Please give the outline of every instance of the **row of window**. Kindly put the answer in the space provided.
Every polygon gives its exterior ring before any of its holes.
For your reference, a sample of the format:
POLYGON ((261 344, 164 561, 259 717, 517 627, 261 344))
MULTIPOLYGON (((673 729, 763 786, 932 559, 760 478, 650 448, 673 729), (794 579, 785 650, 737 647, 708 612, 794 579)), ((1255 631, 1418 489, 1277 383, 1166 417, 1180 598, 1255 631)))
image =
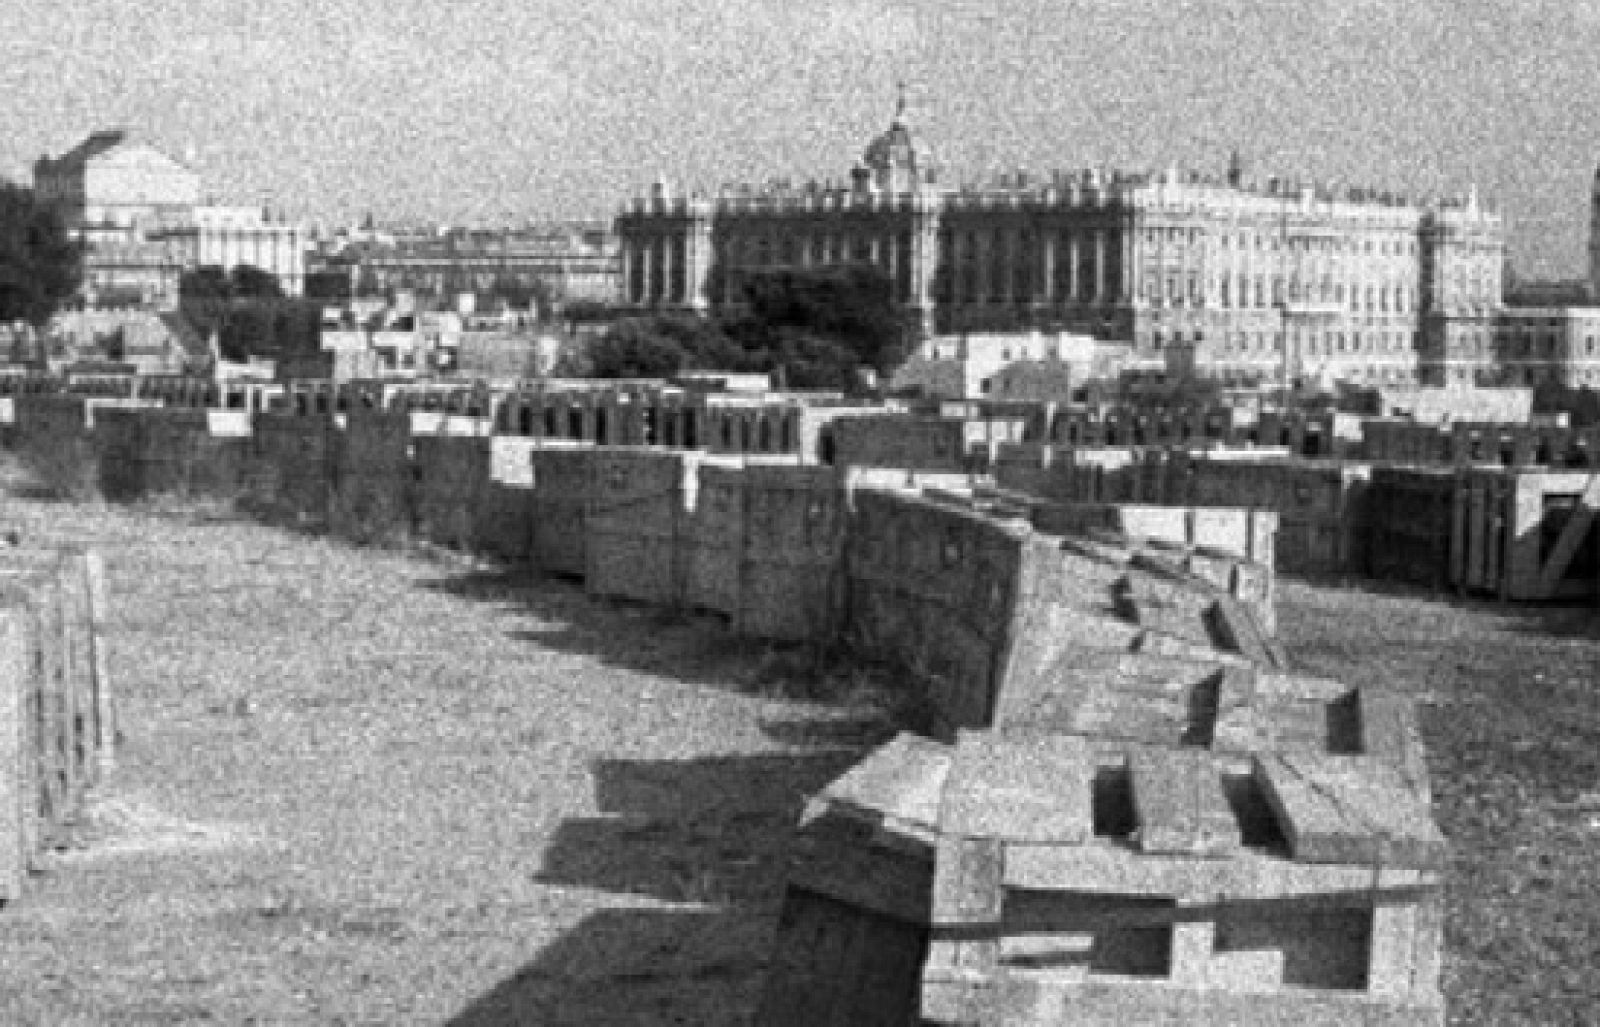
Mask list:
MULTIPOLYGON (((1253 278, 1222 276, 1212 284, 1219 307, 1263 309, 1285 303, 1311 303, 1336 304, 1356 312, 1381 313, 1410 313, 1416 300, 1414 291, 1401 285, 1364 286, 1349 285, 1326 277, 1314 282, 1291 278, 1257 276, 1253 278)), ((1147 277, 1142 292, 1147 302, 1169 306, 1205 306, 1206 300, 1203 283, 1199 275, 1192 273, 1186 276, 1169 275, 1164 278, 1147 277)))
MULTIPOLYGON (((1552 356, 1556 354, 1558 346, 1558 335, 1547 333, 1537 340, 1530 332, 1525 332, 1519 337, 1513 337, 1508 334, 1499 336, 1497 342, 1502 352, 1510 355, 1529 356, 1537 353, 1544 356, 1552 356)), ((1575 339, 1573 350, 1587 356, 1593 356, 1596 352, 1596 337, 1591 334, 1584 339, 1580 348, 1575 339)))
MULTIPOLYGON (((1291 252, 1380 256, 1416 256, 1417 246, 1415 239, 1356 237, 1349 236, 1317 237, 1293 236, 1264 229, 1256 232, 1242 232, 1236 235, 1224 232, 1217 236, 1220 248, 1260 252, 1287 250, 1291 252)), ((1202 228, 1165 227, 1145 229, 1143 242, 1152 246, 1165 244, 1182 245, 1198 245, 1210 233, 1202 228)))
MULTIPOLYGON (((1600 369, 1590 368, 1580 368, 1568 369, 1563 374, 1563 369, 1556 367, 1526 367, 1519 369, 1509 369, 1508 373, 1511 381, 1527 385, 1535 385, 1546 382, 1553 383, 1564 383, 1570 386, 1591 385, 1600 385, 1600 369)), ((1457 370, 1456 376, 1459 381, 1464 373, 1457 370)))
MULTIPOLYGON (((1387 332, 1340 332, 1292 332, 1289 337, 1297 348, 1308 355, 1399 353, 1420 348, 1421 333, 1387 332)), ((1283 332, 1251 332, 1238 331, 1224 334, 1219 343, 1222 353, 1282 353, 1285 337, 1283 332)), ((1161 350, 1167 337, 1158 330, 1151 338, 1154 350, 1161 350)), ((1203 341, 1204 333, 1196 330, 1191 337, 1196 344, 1203 341)), ((1173 343, 1183 342, 1182 332, 1173 332, 1173 343)))
MULTIPOLYGON (((1366 366, 1342 367, 1336 370, 1336 377, 1353 383, 1375 385, 1404 385, 1415 384, 1419 375, 1415 368, 1400 366, 1364 365, 1366 366)), ((1219 376, 1226 380, 1235 380, 1241 383, 1248 381, 1272 380, 1273 376, 1239 369, 1218 368, 1219 376)))
POLYGON ((820 234, 807 237, 798 235, 737 237, 726 240, 721 247, 723 260, 733 266, 795 265, 806 262, 821 265, 875 261, 887 267, 893 256, 898 256, 902 263, 909 259, 911 240, 907 232, 890 236, 847 234, 820 234))

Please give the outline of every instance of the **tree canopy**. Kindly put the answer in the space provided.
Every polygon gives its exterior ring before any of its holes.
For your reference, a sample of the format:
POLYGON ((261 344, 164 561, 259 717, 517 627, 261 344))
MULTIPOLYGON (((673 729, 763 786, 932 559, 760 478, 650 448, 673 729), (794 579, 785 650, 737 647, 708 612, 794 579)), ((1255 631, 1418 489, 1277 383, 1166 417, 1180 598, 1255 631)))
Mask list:
POLYGON ((60 307, 76 293, 82 281, 82 249, 71 237, 56 209, 40 201, 32 190, 7 182, 0 182, 0 322, 21 320, 42 328, 60 307))
POLYGON ((617 321, 591 349, 594 374, 599 377, 665 377, 683 370, 718 370, 772 373, 783 387, 855 391, 865 368, 887 376, 904 358, 905 322, 892 297, 892 282, 873 266, 832 269, 786 269, 756 276, 745 284, 743 308, 713 319, 679 312, 617 321))
POLYGON ((227 272, 219 265, 202 265, 186 271, 179 280, 180 298, 185 301, 230 301, 236 299, 279 299, 285 295, 276 276, 258 267, 240 263, 227 272))
POLYGON ((180 279, 179 291, 182 313, 203 337, 218 336, 219 350, 226 360, 242 361, 251 356, 277 356, 315 351, 320 345, 320 302, 285 297, 276 276, 252 265, 238 265, 229 272, 216 265, 205 265, 188 270, 180 279))
POLYGON ((1567 413, 1573 427, 1586 427, 1600 423, 1600 393, 1586 387, 1576 388, 1545 380, 1534 387, 1532 395, 1532 410, 1536 413, 1567 413))
POLYGON ((893 281, 874 265, 859 264, 827 269, 783 269, 751 277, 743 289, 751 319, 771 329, 792 329, 834 342, 855 355, 858 363, 886 375, 903 362, 906 325, 900 308, 893 299, 893 281))
POLYGON ((285 296, 282 287, 277 277, 269 272, 250 264, 239 264, 232 269, 229 276, 233 296, 239 298, 276 299, 285 296))
POLYGON ((304 295, 309 298, 343 304, 351 299, 352 292, 350 275, 340 267, 326 270, 306 273, 304 281, 304 295))

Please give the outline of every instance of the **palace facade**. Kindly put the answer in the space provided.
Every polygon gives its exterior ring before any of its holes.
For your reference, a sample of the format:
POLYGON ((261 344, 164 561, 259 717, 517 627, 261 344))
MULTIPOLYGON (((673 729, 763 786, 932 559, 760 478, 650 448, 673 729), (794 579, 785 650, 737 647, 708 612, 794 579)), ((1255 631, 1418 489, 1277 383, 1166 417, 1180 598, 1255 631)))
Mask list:
POLYGON ((129 140, 121 129, 96 132, 59 158, 40 157, 33 166, 34 189, 41 199, 57 206, 70 230, 85 244, 83 297, 88 305, 151 305, 163 308, 176 306, 180 278, 186 270, 213 263, 227 270, 248 263, 276 276, 286 295, 300 295, 304 281, 306 238, 299 226, 269 220, 259 208, 218 206, 202 203, 200 175, 150 146, 129 140))
POLYGON ((1420 205, 1386 192, 1244 178, 1237 157, 1223 177, 1172 171, 1135 174, 1089 170, 1036 179, 1020 172, 983 187, 946 188, 932 153, 907 125, 903 103, 886 131, 870 143, 847 183, 725 188, 717 197, 675 195, 661 182, 617 216, 624 304, 640 309, 718 310, 738 305, 748 277, 775 269, 867 263, 881 268, 923 336, 1000 331, 1075 332, 1127 345, 1135 359, 1163 359, 1176 350, 1182 363, 1231 380, 1303 380, 1324 377, 1365 383, 1469 384, 1492 364, 1504 258, 1503 220, 1472 196, 1420 205))
POLYGON ((497 290, 531 290, 541 285, 552 300, 565 303, 588 302, 607 304, 616 302, 618 294, 617 247, 608 230, 592 226, 552 224, 538 227, 494 229, 461 229, 397 236, 383 243, 369 242, 348 245, 316 258, 320 269, 342 271, 350 277, 352 296, 371 296, 406 291, 429 297, 452 297, 460 293, 491 293, 497 290))

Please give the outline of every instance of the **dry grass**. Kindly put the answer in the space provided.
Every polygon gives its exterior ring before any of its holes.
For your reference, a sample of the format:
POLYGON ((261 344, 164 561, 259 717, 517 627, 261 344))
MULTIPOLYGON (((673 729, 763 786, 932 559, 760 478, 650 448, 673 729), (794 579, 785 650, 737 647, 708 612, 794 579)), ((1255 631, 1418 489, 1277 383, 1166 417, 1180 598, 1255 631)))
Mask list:
MULTIPOLYGON (((716 621, 591 602, 574 586, 406 552, 362 549, 231 520, 227 511, 170 504, 128 510, 10 499, 0 514, 30 544, 92 540, 106 552, 115 597, 111 639, 127 743, 118 777, 23 903, 0 914, 0 1023, 184 1023, 732 1024, 745 1022, 765 971, 790 830, 803 800, 913 710, 893 677, 855 667, 827 652, 770 649, 732 641, 716 621)), ((1421 694, 1441 822, 1455 842, 1445 983, 1454 1023, 1583 1023, 1600 1004, 1600 880, 1592 854, 1600 839, 1600 811, 1585 804, 1599 784, 1600 708, 1594 693, 1600 654, 1593 612, 1508 611, 1291 583, 1284 588, 1284 637, 1304 669, 1421 694)))
POLYGON ((1600 611, 1446 600, 1417 593, 1318 588, 1290 582, 1282 595, 1284 637, 1301 667, 1363 685, 1398 688, 1418 695, 1434 788, 1436 817, 1454 845, 1449 884, 1444 985, 1451 1022, 1479 1024, 1595 1024, 1600 1001, 1600 865, 1593 855, 1600 846, 1600 611))

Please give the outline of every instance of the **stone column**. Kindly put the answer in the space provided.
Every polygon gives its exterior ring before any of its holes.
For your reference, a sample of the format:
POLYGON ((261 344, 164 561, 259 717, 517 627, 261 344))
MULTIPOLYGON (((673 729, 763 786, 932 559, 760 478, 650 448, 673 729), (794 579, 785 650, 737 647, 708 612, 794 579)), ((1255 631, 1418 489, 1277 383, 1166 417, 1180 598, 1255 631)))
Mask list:
POLYGON ((1094 301, 1096 305, 1104 304, 1107 299, 1106 272, 1106 242, 1104 230, 1095 230, 1094 234, 1095 264, 1094 301))
POLYGON ((1080 301, 1080 288, 1081 234, 1076 232, 1068 236, 1067 246, 1068 250, 1068 286, 1067 290, 1069 302, 1076 303, 1080 301))
POLYGON ((925 338, 932 334, 934 309, 933 282, 938 256, 937 220, 924 198, 914 197, 915 212, 911 220, 910 284, 911 288, 910 308, 920 321, 914 329, 918 338, 925 338))
POLYGON ((1029 254, 1024 242, 1024 232, 1017 228, 1011 233, 1010 248, 1010 261, 1011 299, 1016 303, 1032 301, 1029 284, 1031 269, 1029 263, 1029 254))
POLYGON ((973 289, 976 301, 987 303, 994 294, 994 238, 989 229, 983 229, 974 241, 973 266, 979 272, 974 276, 973 289))
POLYGON ((710 303, 708 289, 712 257, 711 223, 709 211, 703 208, 694 209, 685 239, 685 269, 684 302, 694 310, 706 310, 710 303))
POLYGON ((661 293, 663 305, 672 305, 677 302, 673 280, 676 263, 674 260, 675 236, 669 233, 662 236, 660 240, 662 259, 662 288, 661 293))
POLYGON ((641 250, 643 257, 643 264, 641 278, 641 296, 642 304, 647 306, 651 305, 655 299, 654 285, 656 276, 656 256, 655 252, 657 241, 654 237, 649 237, 644 240, 641 250))
POLYGON ((1046 303, 1051 303, 1056 299, 1055 280, 1055 264, 1057 237, 1053 231, 1045 231, 1039 237, 1039 280, 1035 292, 1038 299, 1046 303))
POLYGON ((1134 255, 1134 232, 1125 225, 1121 230, 1121 240, 1119 264, 1117 275, 1119 300, 1124 303, 1130 302, 1132 298, 1134 255))

